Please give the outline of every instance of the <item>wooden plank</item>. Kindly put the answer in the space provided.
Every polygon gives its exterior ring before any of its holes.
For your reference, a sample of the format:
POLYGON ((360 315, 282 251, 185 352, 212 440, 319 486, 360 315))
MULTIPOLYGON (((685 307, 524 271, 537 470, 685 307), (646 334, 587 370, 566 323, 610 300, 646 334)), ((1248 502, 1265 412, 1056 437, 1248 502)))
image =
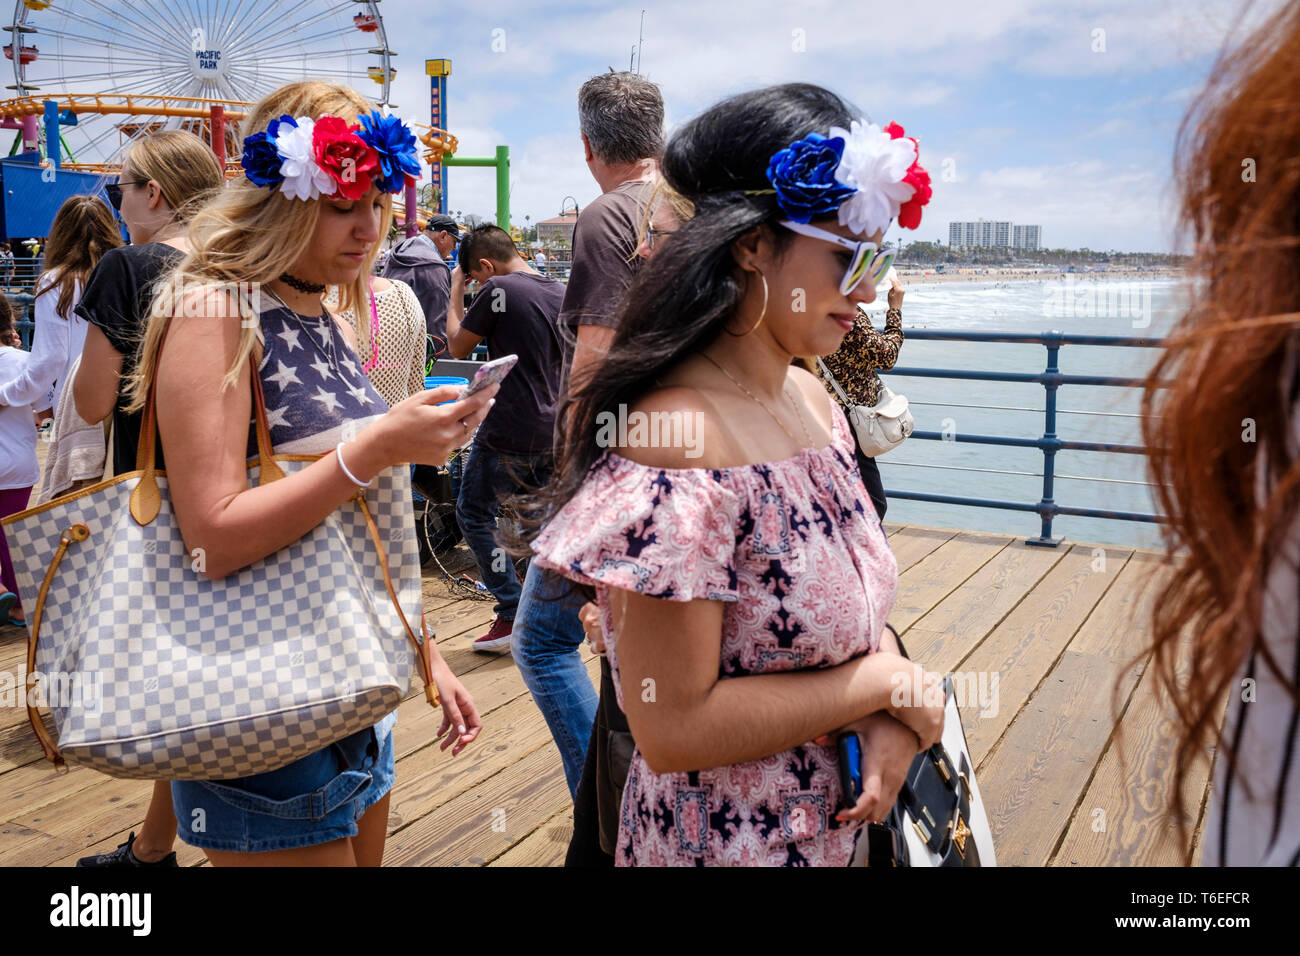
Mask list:
POLYGON ((488 865, 493 867, 506 866, 519 866, 538 867, 563 866, 573 831, 572 807, 566 807, 488 865))
MULTIPOLYGON (((549 727, 530 696, 523 696, 511 702, 492 715, 491 728, 487 727, 478 741, 456 758, 450 758, 450 752, 430 746, 417 750, 398 762, 398 772, 390 809, 390 826, 396 829, 415 821, 552 741, 549 727)), ((556 764, 550 769, 563 774, 557 751, 556 764)), ((598 662, 588 664, 589 673, 598 673, 598 662)))
POLYGON ((962 532, 944 543, 900 575, 898 590, 889 621, 901 634, 957 588, 976 571, 993 558, 1012 541, 1011 537, 962 532))
POLYGON ((906 644, 910 656, 935 670, 951 670, 962 657, 971 653, 988 634, 1034 589, 1037 584, 1065 555, 1062 550, 1033 547, 1019 541, 1013 541, 908 629, 906 644))
POLYGON ((1143 557, 1129 561, 1061 657, 978 770, 1000 865, 1044 865, 1050 859, 1098 762, 1118 715, 1112 708, 1112 694, 1116 691, 1121 714, 1141 674, 1129 670, 1121 676, 1124 648, 1130 655, 1135 644, 1128 621, 1150 611, 1150 559, 1143 557))
POLYGON ((965 700, 960 708, 968 745, 977 768, 1052 667, 1107 590, 1114 584, 1130 553, 1127 549, 1107 549, 1104 563, 1095 559, 1090 550, 1076 546, 1063 556, 1022 602, 998 624, 975 650, 954 660, 946 650, 933 660, 922 658, 927 667, 947 671, 961 671, 966 676, 988 674, 985 685, 990 689, 991 706, 965 700))
POLYGON ((550 742, 520 760, 516 760, 479 786, 452 799, 435 812, 429 813, 389 837, 386 858, 395 866, 482 865, 503 854, 556 814, 570 798, 557 748, 550 742))
MULTIPOLYGON (((1187 866, 1189 849, 1178 844, 1176 818, 1168 808, 1173 782, 1173 759, 1178 737, 1176 714, 1168 698, 1158 689, 1155 668, 1148 663, 1132 699, 1077 809, 1061 846, 1050 861, 1052 865, 1187 866)), ((1195 831, 1209 783, 1209 752, 1191 768, 1183 787, 1189 833, 1195 831)), ((1189 671, 1186 652, 1180 655, 1179 677, 1185 679, 1189 671)))
POLYGON ((106 834, 116 835, 123 831, 122 821, 142 821, 152 795, 152 784, 147 781, 105 778, 105 783, 93 789, 93 797, 85 800, 66 801, 36 810, 33 814, 14 820, 15 824, 30 829, 35 835, 19 841, 13 846, 0 852, 0 866, 26 866, 43 865, 60 856, 83 855, 86 847, 103 839, 106 834))
MULTIPOLYGON (((484 723, 484 730, 472 747, 476 747, 498 733, 496 726, 502 718, 500 712, 508 705, 519 702, 529 705, 540 715, 519 673, 507 657, 462 677, 462 682, 473 698, 484 723)), ((399 761, 404 757, 432 744, 443 719, 442 710, 429 707, 422 693, 399 706, 399 716, 395 731, 395 751, 399 761)), ((599 675, 599 665, 595 655, 590 655, 584 659, 590 675, 599 675)))
POLYGON ((920 529, 903 527, 889 537, 888 541, 897 561, 900 575, 955 536, 958 532, 939 529, 920 529))

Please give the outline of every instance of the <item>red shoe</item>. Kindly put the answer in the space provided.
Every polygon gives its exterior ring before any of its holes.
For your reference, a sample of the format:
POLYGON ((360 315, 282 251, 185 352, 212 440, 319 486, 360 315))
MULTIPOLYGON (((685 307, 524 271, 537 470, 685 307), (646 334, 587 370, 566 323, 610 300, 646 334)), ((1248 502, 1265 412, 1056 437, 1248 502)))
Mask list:
POLYGON ((511 637, 513 622, 497 616, 487 634, 473 641, 472 649, 476 651, 492 651, 509 650, 511 642, 511 637))

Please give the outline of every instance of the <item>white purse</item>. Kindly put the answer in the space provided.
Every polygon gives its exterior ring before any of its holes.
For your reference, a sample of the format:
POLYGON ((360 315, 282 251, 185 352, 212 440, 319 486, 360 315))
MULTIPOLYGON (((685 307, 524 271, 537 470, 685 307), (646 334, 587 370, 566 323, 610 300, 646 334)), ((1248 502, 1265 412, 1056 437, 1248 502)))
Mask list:
POLYGON ((939 742, 914 758, 896 803, 882 824, 867 824, 859 837, 852 865, 883 867, 986 867, 997 866, 993 838, 964 733, 951 677, 945 677, 943 684, 946 697, 944 728, 939 742))
MULTIPOLYGON (((221 580, 210 580, 185 546, 171 508, 166 476, 155 468, 155 406, 152 388, 145 409, 137 469, 3 519, 23 602, 29 609, 28 716, 47 759, 60 769, 66 760, 115 776, 183 780, 234 779, 272 771, 375 724, 399 705, 418 667, 429 703, 438 706, 427 637, 417 638, 409 622, 423 619, 409 472, 405 466, 390 468, 299 540, 221 580), (42 724, 36 707, 49 706, 58 731, 57 745, 42 724)), ((261 485, 308 466, 320 456, 273 454, 256 360, 250 356, 259 456, 248 463, 249 482, 261 485)))
POLYGON ((895 393, 882 383, 878 402, 873 406, 853 405, 820 357, 818 364, 848 411, 848 417, 857 437, 862 453, 869 458, 875 458, 888 452, 900 445, 914 430, 915 425, 906 397, 895 393))

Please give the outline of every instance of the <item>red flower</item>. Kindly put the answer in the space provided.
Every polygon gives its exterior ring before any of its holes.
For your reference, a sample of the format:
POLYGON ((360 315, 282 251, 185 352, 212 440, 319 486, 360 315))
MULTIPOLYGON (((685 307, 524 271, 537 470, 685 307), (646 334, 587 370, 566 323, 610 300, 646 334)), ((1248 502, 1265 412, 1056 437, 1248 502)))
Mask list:
POLYGON ((348 127, 343 119, 332 116, 323 116, 315 122, 312 136, 314 156, 319 167, 338 184, 338 195, 349 200, 360 200, 371 187, 372 178, 379 170, 379 157, 377 151, 358 136, 359 126, 348 127))
MULTIPOLYGON (((898 220, 900 227, 914 229, 919 227, 921 219, 921 208, 928 204, 932 196, 932 191, 930 175, 919 163, 919 144, 915 138, 905 137, 912 141, 917 150, 918 160, 911 165, 905 174, 902 181, 913 186, 914 192, 912 198, 901 205, 898 220)), ((893 139, 904 138, 905 130, 894 121, 883 128, 893 139)))

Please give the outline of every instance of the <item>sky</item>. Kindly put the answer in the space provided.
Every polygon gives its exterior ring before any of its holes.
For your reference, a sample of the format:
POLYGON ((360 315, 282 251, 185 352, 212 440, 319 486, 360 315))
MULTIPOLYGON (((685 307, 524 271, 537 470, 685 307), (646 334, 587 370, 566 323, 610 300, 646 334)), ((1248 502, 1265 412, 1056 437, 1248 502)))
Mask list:
MULTIPOLYGON (((517 226, 558 215, 568 196, 584 207, 599 193, 582 157, 576 91, 587 78, 612 68, 627 70, 645 10, 638 70, 661 86, 668 133, 728 94, 793 80, 816 83, 838 92, 874 123, 896 121, 920 141, 921 163, 931 172, 935 193, 919 229, 904 238, 947 242, 949 220, 982 219, 1041 225, 1044 246, 1162 252, 1177 248, 1171 177, 1176 129, 1225 42, 1232 42, 1286 0, 914 0, 891 4, 853 0, 640 0, 495 0, 489 3, 377 0, 397 73, 389 102, 408 121, 430 122, 426 59, 450 59, 446 123, 459 142, 459 156, 492 156, 498 144, 510 147, 511 210, 517 226)), ((106 6, 97 0, 64 0, 47 10, 26 14, 40 53, 28 76, 41 91, 162 93, 254 99, 283 82, 308 75, 351 80, 370 96, 378 89, 365 75, 373 37, 352 26, 361 5, 343 0, 138 0, 106 6), (200 47, 220 51, 230 91, 215 94, 198 88, 212 76, 193 62, 200 47)), ((489 168, 451 168, 447 176, 449 208, 490 218, 495 216, 495 176, 489 168)), ((85 162, 103 158, 120 141, 118 116, 88 117, 80 126, 61 130, 85 162)))
MULTIPOLYGON (((947 242, 948 220, 984 218, 1041 225, 1043 246, 1166 252, 1176 247, 1171 170, 1177 126, 1222 46, 1277 4, 1192 0, 981 0, 977 3, 924 0, 899 3, 671 0, 628 4, 585 0, 446 4, 420 0, 381 0, 380 7, 399 71, 391 98, 399 115, 428 123, 429 94, 425 58, 452 60, 447 99, 448 127, 459 138, 459 155, 489 156, 501 143, 511 148, 511 212, 516 224, 556 216, 567 196, 584 206, 599 193, 583 161, 575 96, 582 81, 609 68, 627 69, 645 9, 640 71, 663 90, 668 133, 719 99, 742 90, 781 82, 815 82, 839 93, 876 123, 897 121, 920 140, 920 158, 934 179, 934 196, 919 229, 905 238, 947 242)), ((489 169, 449 169, 449 209, 492 217, 495 209, 495 182, 489 169)))

